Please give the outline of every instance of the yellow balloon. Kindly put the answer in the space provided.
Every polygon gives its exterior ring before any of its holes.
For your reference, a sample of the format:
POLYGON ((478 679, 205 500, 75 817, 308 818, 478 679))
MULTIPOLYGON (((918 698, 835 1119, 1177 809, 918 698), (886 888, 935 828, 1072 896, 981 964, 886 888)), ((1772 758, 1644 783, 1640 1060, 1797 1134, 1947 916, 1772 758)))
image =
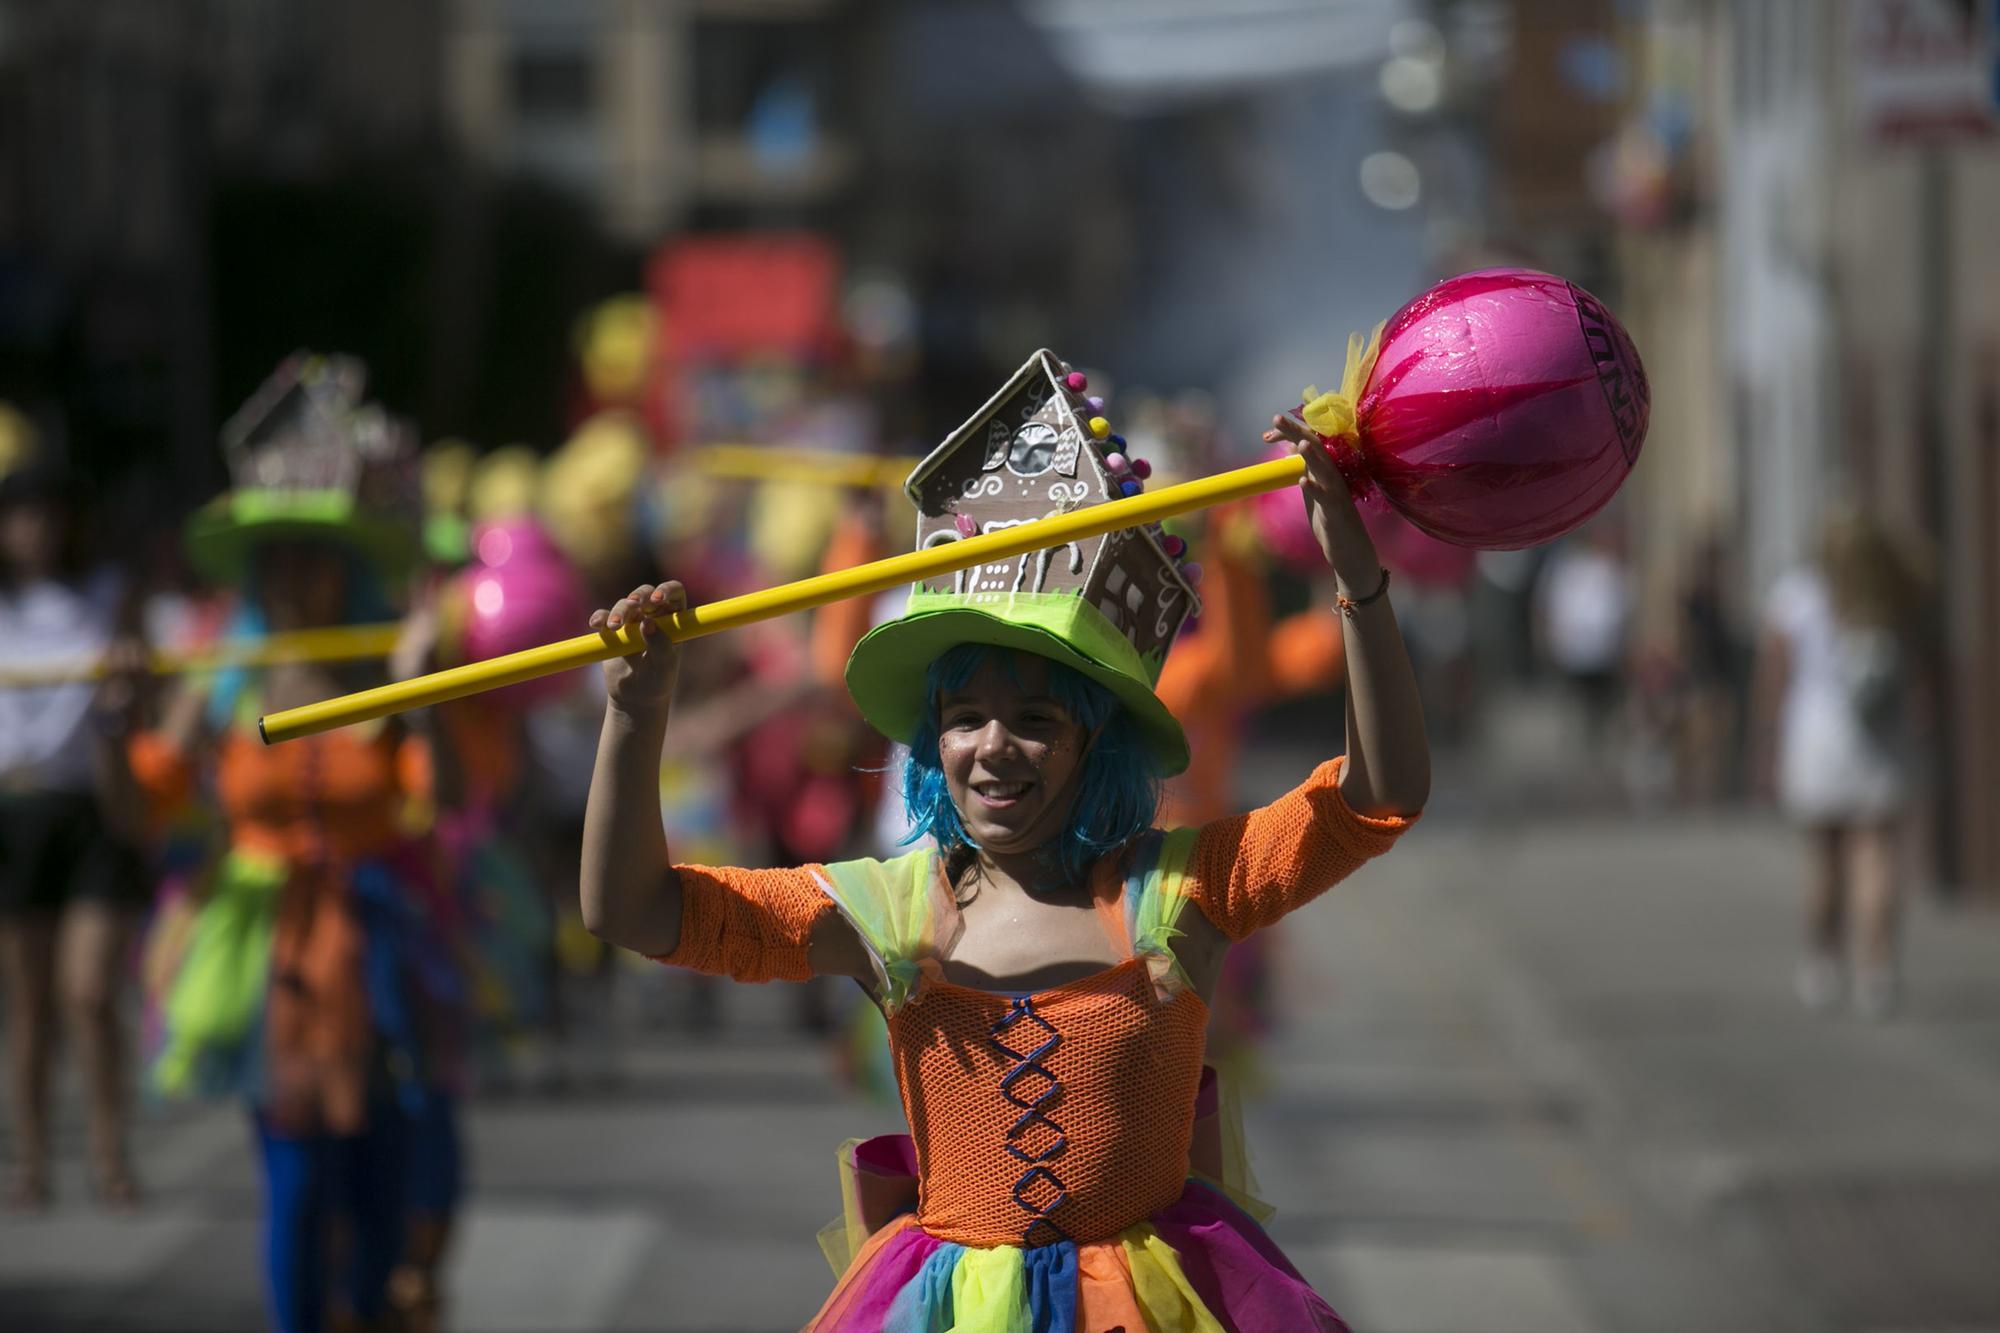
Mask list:
POLYGON ((651 304, 641 295, 627 295, 604 301, 584 318, 579 339, 579 357, 588 389, 598 401, 626 401, 636 397, 642 388, 657 336, 658 318, 651 304))
POLYGON ((843 496, 840 490, 807 480, 787 480, 761 484, 752 502, 749 523, 753 552, 764 567, 781 578, 797 578, 816 571, 839 514, 843 496))
POLYGON ((623 412, 606 411, 589 418, 563 446, 550 457, 544 471, 539 499, 542 521, 560 548, 587 571, 610 572, 623 560, 632 540, 632 510, 635 493, 646 472, 648 442, 636 419, 623 412))
POLYGON ((491 522, 518 517, 535 511, 542 470, 541 460, 532 448, 523 444, 511 444, 493 451, 480 460, 472 475, 468 497, 468 515, 474 522, 491 522))
POLYGON ((421 462, 421 484, 426 512, 461 514, 466 511, 475 470, 479 461, 476 449, 467 441, 446 438, 435 443, 424 452, 421 462))

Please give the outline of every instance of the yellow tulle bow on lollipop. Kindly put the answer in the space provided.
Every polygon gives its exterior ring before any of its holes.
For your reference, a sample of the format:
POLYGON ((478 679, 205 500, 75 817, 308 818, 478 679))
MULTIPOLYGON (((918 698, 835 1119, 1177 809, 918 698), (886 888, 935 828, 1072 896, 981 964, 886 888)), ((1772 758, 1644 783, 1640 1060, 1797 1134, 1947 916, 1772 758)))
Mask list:
POLYGON ((1307 425, 1323 438, 1351 438, 1357 434, 1358 403, 1377 362, 1385 323, 1378 323, 1365 343, 1361 334, 1351 333, 1347 342, 1346 358, 1340 388, 1323 394, 1314 386, 1308 386, 1303 393, 1302 415, 1307 425))

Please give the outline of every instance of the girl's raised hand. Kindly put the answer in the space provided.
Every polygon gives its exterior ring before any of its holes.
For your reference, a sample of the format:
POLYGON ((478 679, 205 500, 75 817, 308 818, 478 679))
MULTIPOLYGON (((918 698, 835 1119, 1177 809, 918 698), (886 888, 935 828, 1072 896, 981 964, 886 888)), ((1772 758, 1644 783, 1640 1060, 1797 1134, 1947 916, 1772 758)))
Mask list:
POLYGON ((590 629, 608 637, 618 634, 628 623, 639 621, 647 645, 643 651, 606 660, 602 665, 610 705, 633 716, 664 715, 669 706, 680 663, 680 646, 665 634, 655 619, 687 608, 686 590, 679 582, 670 581, 656 585, 640 585, 610 608, 595 611, 589 620, 590 629))
POLYGON ((1262 439, 1271 444, 1284 443, 1304 458, 1306 466, 1301 488, 1313 532, 1336 575, 1350 588, 1363 592, 1375 585, 1379 570, 1374 545, 1360 517, 1346 481, 1317 437, 1293 417, 1280 415, 1273 418, 1272 429, 1265 431, 1262 439))

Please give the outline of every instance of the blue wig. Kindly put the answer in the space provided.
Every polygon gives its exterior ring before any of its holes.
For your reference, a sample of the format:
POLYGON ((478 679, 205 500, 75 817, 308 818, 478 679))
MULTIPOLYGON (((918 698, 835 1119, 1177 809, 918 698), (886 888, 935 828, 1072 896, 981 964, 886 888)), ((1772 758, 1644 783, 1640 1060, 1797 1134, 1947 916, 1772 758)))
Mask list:
MULTIPOLYGON (((1092 863, 1150 827, 1160 802, 1159 770, 1129 713, 1107 689, 1058 661, 1047 661, 1049 693, 1095 740, 1084 760, 1067 826, 1051 850, 1063 875, 1073 884, 1083 884, 1092 863)), ((901 781, 911 832, 902 840, 907 844, 932 835, 948 856, 976 847, 951 799, 939 758, 939 698, 944 693, 962 688, 988 664, 997 665, 1019 684, 1016 652, 984 644, 961 644, 938 656, 927 670, 926 701, 901 781)))
MULTIPOLYGON (((384 580, 373 564, 352 551, 343 549, 345 601, 341 624, 354 625, 388 622, 397 619, 384 580)), ((206 718, 211 727, 220 731, 236 720, 239 710, 255 703, 261 671, 252 667, 230 666, 219 671, 207 697, 206 718)), ((254 639, 268 633, 268 622, 258 599, 254 576, 247 573, 238 590, 236 608, 224 637, 254 639)))

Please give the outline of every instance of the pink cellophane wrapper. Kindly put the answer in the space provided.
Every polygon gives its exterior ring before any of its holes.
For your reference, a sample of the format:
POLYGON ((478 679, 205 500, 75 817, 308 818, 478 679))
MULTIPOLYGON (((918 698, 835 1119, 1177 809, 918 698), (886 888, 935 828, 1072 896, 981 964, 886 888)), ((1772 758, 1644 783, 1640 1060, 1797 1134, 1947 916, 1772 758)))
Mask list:
POLYGON ((1517 549, 1551 541, 1575 529, 1609 500, 1636 462, 1649 424, 1649 386, 1629 336, 1605 307, 1586 291, 1556 276, 1527 269, 1493 269, 1466 274, 1441 282, 1396 313, 1385 326, 1378 360, 1358 403, 1359 461, 1375 490, 1416 527, 1441 540, 1476 549, 1517 549))
MULTIPOLYGON (((589 610, 582 581, 541 528, 532 519, 518 518, 482 525, 473 535, 474 562, 458 575, 463 605, 463 654, 466 661, 480 661, 580 634, 589 610)), ((575 682, 565 673, 523 682, 492 692, 489 698, 498 704, 524 710, 567 691, 575 682)))

